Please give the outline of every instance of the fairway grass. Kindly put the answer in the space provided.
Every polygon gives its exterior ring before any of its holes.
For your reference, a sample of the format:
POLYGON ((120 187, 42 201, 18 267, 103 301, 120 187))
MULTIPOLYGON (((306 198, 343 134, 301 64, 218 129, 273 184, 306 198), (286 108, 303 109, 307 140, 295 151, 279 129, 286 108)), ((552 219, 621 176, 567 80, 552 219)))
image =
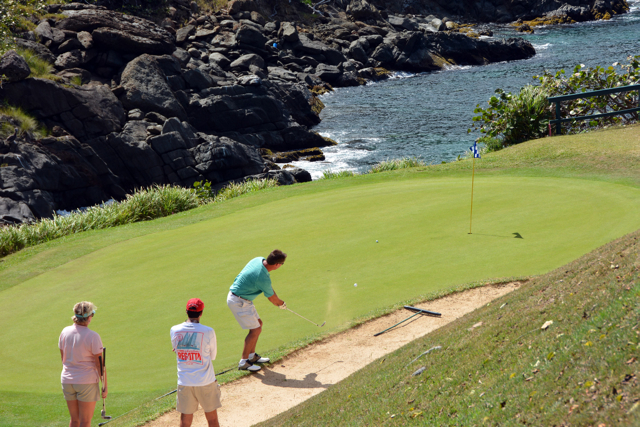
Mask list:
MULTIPOLYGON (((59 332, 67 325, 74 302, 91 299, 99 308, 91 327, 100 334, 110 353, 110 415, 123 413, 171 389, 176 384, 175 361, 168 338, 169 327, 183 321, 185 300, 197 296, 206 303, 203 323, 215 327, 219 347, 216 371, 236 364, 244 335, 225 305, 227 291, 235 276, 252 256, 263 256, 276 247, 290 254, 285 267, 272 274, 275 289, 293 310, 319 323, 328 321, 322 333, 331 333, 376 310, 434 292, 442 292, 461 284, 505 277, 539 275, 563 265, 604 244, 640 228, 640 183, 632 172, 637 170, 638 142, 633 140, 615 156, 603 160, 592 175, 579 162, 592 160, 578 148, 569 155, 574 161, 557 168, 552 160, 560 137, 513 147, 528 157, 527 145, 540 157, 525 167, 507 168, 514 150, 495 153, 481 160, 494 167, 476 170, 473 234, 469 235, 469 162, 316 182, 271 190, 154 221, 74 236, 11 255, 0 263, 0 371, 4 373, 0 387, 0 425, 64 425, 67 421, 59 384, 60 364, 56 347, 59 332), (17 322, 16 308, 28 301, 29 327, 17 322), (36 410, 30 397, 39 396, 36 410)), ((318 328, 258 298, 255 304, 266 325, 258 347, 263 354, 292 342, 304 342, 318 336, 318 328)), ((599 148, 596 140, 589 147, 599 148)))

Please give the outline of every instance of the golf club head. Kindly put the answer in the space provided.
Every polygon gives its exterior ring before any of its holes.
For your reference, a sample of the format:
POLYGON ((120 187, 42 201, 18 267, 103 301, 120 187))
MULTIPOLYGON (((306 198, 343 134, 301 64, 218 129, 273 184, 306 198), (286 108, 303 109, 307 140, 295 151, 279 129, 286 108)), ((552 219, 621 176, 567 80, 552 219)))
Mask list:
POLYGON ((326 324, 326 321, 324 322, 319 326, 322 327, 326 324))
POLYGON ((113 417, 106 415, 104 408, 101 412, 101 417, 104 419, 109 420, 113 417))

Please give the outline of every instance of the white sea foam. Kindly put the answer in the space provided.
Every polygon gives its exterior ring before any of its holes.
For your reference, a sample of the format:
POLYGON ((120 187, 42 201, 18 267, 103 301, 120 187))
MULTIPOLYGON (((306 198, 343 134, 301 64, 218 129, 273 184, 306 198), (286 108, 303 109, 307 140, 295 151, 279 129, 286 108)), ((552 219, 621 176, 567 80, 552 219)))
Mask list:
POLYGON ((534 49, 539 50, 545 50, 552 46, 552 44, 550 43, 545 43, 547 44, 543 44, 539 45, 533 44, 534 49))
POLYGON ((467 65, 463 66, 447 64, 445 63, 443 66, 442 72, 443 71, 447 71, 464 70, 472 68, 472 65, 467 65))
POLYGON ((413 77, 417 74, 408 72, 400 71, 396 71, 398 72, 393 72, 390 74, 389 79, 400 79, 413 77))

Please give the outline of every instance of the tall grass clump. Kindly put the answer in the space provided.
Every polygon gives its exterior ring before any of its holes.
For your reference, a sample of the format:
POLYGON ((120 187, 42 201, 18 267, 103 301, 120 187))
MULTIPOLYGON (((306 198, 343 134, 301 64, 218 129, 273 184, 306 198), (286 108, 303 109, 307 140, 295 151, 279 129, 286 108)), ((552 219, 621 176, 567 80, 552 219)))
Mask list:
POLYGON ((39 57, 34 51, 27 49, 17 48, 16 52, 25 59, 31 70, 30 77, 44 78, 56 80, 60 78, 52 74, 55 71, 54 66, 47 61, 39 57))
POLYGON ((279 185, 276 179, 266 178, 268 179, 251 180, 235 183, 231 183, 217 191, 211 187, 211 182, 207 181, 198 181, 194 183, 194 192, 202 204, 224 201, 236 197, 253 192, 276 187, 279 185))
POLYGON ((217 202, 226 200, 246 194, 262 190, 269 188, 273 188, 279 185, 277 180, 268 178, 269 179, 255 180, 250 180, 239 183, 232 183, 225 187, 217 193, 213 202, 217 202))
POLYGON ((321 179, 334 179, 347 177, 351 177, 356 175, 356 173, 352 171, 342 170, 344 171, 339 171, 325 170, 327 171, 323 171, 323 175, 321 179))
POLYGON ((425 166, 425 162, 415 157, 402 157, 404 158, 383 161, 378 163, 372 167, 369 173, 376 173, 401 169, 411 168, 414 167, 425 166))
POLYGON ((184 188, 166 185, 157 185, 136 192, 120 202, 91 207, 83 211, 77 211, 65 216, 55 215, 51 218, 42 219, 34 223, 25 224, 0 228, 0 256, 5 256, 18 251, 24 248, 80 232, 111 227, 158 218, 195 208, 200 204, 198 198, 193 191, 184 188))
POLYGON ((46 134, 46 130, 40 126, 38 121, 34 117, 30 115, 21 108, 4 104, 6 105, 0 105, 0 119, 8 120, 10 123, 4 122, 0 131, 0 136, 6 137, 13 133, 14 127, 18 129, 18 133, 23 136, 25 133, 36 134, 39 136, 43 136, 46 134))

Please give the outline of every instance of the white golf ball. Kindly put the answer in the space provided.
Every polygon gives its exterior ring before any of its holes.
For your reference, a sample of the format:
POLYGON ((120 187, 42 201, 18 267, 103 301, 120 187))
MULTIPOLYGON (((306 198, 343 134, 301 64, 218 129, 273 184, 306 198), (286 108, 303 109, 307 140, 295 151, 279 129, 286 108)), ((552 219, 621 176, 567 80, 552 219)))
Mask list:
POLYGON ((376 240, 376 243, 378 243, 378 240, 376 240))
POLYGON ((356 282, 354 285, 354 287, 357 287, 358 286, 356 282))

